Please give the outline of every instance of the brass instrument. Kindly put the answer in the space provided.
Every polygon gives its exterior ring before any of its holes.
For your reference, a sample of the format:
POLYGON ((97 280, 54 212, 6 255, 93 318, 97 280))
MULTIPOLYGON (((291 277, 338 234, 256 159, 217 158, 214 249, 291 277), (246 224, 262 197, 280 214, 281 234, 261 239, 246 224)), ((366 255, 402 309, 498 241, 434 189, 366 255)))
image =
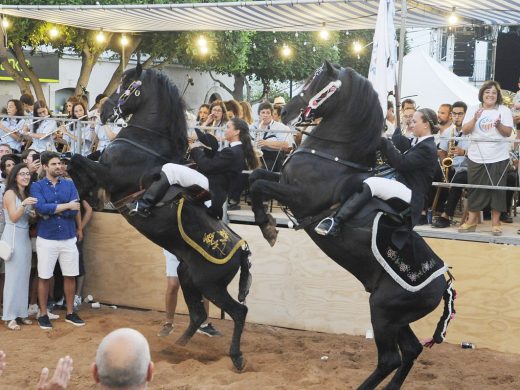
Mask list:
POLYGON ((447 150, 448 156, 443 159, 441 163, 444 175, 444 179, 447 183, 449 170, 452 167, 454 154, 453 155, 452 150, 456 145, 456 143, 454 139, 453 139, 455 135, 455 128, 453 128, 452 131, 451 138, 448 142, 447 150))
MULTIPOLYGON (((447 151, 448 155, 441 161, 441 165, 443 177, 443 182, 448 184, 449 180, 449 171, 453 164, 454 152, 453 154, 452 150, 457 144, 455 139, 453 139, 455 136, 455 127, 453 127, 450 139, 447 146, 447 151)), ((437 205, 442 187, 438 186, 436 191, 434 199, 432 205, 432 211, 436 211, 437 205)))

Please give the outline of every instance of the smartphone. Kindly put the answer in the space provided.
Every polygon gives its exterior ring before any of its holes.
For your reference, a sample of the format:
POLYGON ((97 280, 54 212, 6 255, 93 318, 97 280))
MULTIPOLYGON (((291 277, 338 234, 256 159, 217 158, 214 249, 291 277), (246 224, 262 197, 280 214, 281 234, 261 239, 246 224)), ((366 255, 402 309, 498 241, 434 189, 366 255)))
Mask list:
POLYGON ((33 162, 37 160, 40 160, 40 153, 34 153, 32 156, 32 160, 33 162))

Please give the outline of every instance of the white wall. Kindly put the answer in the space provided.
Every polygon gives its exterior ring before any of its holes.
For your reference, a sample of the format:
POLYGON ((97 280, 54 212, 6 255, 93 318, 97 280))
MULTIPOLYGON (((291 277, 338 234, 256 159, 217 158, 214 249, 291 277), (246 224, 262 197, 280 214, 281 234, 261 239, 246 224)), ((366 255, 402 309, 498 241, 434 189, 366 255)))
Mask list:
MULTIPOLYGON (((167 65, 163 70, 177 86, 182 94, 188 81, 187 74, 193 78, 194 86, 188 86, 184 97, 188 109, 194 111, 198 109, 199 105, 205 102, 213 92, 219 93, 225 100, 231 99, 231 95, 213 81, 207 72, 197 72, 178 65, 167 65)), ((63 102, 55 96, 56 92, 64 88, 75 88, 80 73, 81 59, 73 57, 60 58, 59 69, 59 83, 43 83, 42 86, 49 106, 56 111, 63 102)), ((103 92, 118 64, 118 63, 106 60, 99 60, 94 67, 87 88, 89 95, 89 103, 91 107, 97 95, 103 92)), ((0 81, 0 106, 4 107, 9 99, 20 97, 20 91, 14 81, 0 81)), ((218 74, 218 79, 233 89, 233 77, 218 74)))

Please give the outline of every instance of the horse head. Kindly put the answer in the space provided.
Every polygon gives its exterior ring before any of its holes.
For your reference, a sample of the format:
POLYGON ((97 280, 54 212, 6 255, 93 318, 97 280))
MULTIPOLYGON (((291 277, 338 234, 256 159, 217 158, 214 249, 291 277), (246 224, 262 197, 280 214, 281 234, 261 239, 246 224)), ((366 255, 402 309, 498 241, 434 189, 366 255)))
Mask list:
POLYGON ((311 123, 318 119, 322 120, 312 131, 307 139, 312 142, 326 143, 328 148, 335 148, 341 151, 341 155, 355 161, 371 164, 375 163, 375 152, 379 144, 384 124, 384 118, 378 102, 378 95, 368 80, 350 68, 343 68, 325 61, 308 79, 299 94, 289 101, 282 112, 282 121, 287 124, 292 122, 296 125, 303 123, 311 123))
POLYGON ((108 168, 100 164, 90 160, 78 154, 75 154, 68 163, 67 171, 73 180, 78 192, 80 199, 87 201, 91 206, 97 210, 103 210, 105 202, 109 201, 108 193, 107 189, 109 185, 108 181, 110 177, 108 168))
POLYGON ((116 92, 109 97, 104 103, 101 110, 101 121, 105 123, 110 120, 115 120, 122 118, 125 122, 124 127, 135 128, 130 136, 128 131, 120 133, 118 137, 130 138, 139 143, 145 143, 155 150, 160 151, 170 160, 179 160, 183 158, 188 147, 187 134, 187 123, 185 113, 185 105, 176 86, 171 82, 165 74, 152 69, 142 69, 140 64, 134 69, 127 70, 123 75, 121 83, 116 92), (125 121, 131 115, 130 119, 125 121))
POLYGON ((141 95, 141 91, 143 71, 140 63, 136 68, 128 70, 124 73, 118 88, 105 102, 102 107, 100 118, 103 123, 121 118, 124 119, 136 111, 141 105, 141 101, 146 97, 141 95))
POLYGON ((321 67, 315 70, 313 74, 308 78, 299 94, 285 105, 282 111, 282 120, 286 125, 298 118, 298 122, 308 122, 326 116, 328 110, 338 104, 338 93, 336 93, 342 85, 340 78, 340 74, 341 68, 325 60, 321 67))

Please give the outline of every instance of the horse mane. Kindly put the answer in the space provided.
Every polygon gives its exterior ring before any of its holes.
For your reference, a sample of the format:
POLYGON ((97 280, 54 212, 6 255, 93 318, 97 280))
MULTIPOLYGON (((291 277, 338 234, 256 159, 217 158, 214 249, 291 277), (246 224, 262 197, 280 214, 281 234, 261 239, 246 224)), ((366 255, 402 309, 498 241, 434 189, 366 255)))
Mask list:
POLYGON ((377 93, 369 80, 360 75, 354 70, 350 68, 342 68, 339 73, 339 78, 342 82, 342 88, 339 88, 339 97, 341 102, 347 102, 341 108, 342 118, 348 130, 341 135, 346 137, 348 154, 355 160, 363 160, 371 162, 375 162, 375 152, 378 147, 384 126, 384 117, 379 109, 380 104, 377 93))
POLYGON ((154 86, 158 86, 159 90, 160 98, 157 103, 161 113, 168 117, 171 145, 176 157, 180 159, 184 157, 188 146, 187 127, 185 108, 185 103, 180 94, 178 88, 174 85, 166 74, 153 69, 147 69, 145 72, 145 78, 149 79, 147 84, 154 86))

